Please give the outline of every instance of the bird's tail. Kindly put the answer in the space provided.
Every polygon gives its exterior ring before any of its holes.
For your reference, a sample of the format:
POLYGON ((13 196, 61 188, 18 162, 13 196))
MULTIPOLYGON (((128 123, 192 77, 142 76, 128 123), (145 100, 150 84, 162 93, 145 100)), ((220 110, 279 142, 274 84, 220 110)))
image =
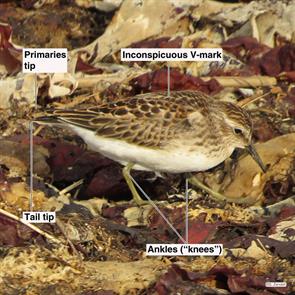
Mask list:
POLYGON ((55 114, 55 110, 51 109, 48 109, 41 113, 36 113, 33 118, 33 121, 38 123, 41 124, 56 124, 61 123, 58 116, 55 114))
POLYGON ((96 126, 90 123, 91 119, 95 118, 96 114, 95 112, 90 111, 83 109, 74 110, 66 109, 48 109, 43 112, 44 113, 36 114, 33 121, 43 125, 57 125, 55 124, 64 125, 74 125, 80 127, 87 128, 85 129, 95 130, 96 126))

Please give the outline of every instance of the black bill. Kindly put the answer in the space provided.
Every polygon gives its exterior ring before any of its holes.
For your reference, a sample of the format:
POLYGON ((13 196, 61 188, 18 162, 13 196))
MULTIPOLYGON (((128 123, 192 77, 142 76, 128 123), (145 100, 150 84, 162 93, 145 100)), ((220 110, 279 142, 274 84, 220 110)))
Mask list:
POLYGON ((255 149, 254 145, 252 143, 245 149, 247 149, 249 153, 252 157, 257 163, 260 167, 265 174, 266 172, 266 167, 262 161, 260 157, 255 149))

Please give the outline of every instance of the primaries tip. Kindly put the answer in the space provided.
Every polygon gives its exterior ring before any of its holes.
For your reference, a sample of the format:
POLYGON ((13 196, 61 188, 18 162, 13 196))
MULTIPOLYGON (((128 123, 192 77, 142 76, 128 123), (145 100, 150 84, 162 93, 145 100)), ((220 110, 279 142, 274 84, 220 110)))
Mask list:
POLYGON ((53 114, 49 113, 45 113, 45 116, 43 112, 42 116, 40 113, 36 115, 33 120, 35 122, 37 122, 41 124, 43 123, 44 124, 58 123, 59 122, 58 117, 53 114))

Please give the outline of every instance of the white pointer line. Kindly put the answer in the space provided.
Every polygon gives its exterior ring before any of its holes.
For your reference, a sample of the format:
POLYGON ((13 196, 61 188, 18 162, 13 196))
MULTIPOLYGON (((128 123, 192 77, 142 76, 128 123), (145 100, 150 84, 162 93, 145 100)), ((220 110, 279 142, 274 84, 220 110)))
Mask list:
POLYGON ((189 204, 188 199, 188 178, 186 178, 185 181, 185 194, 186 204, 185 223, 185 229, 186 243, 189 243, 188 238, 188 230, 189 226, 188 221, 188 208, 189 204))
POLYGON ((158 207, 145 192, 141 187, 130 174, 129 175, 131 179, 134 183, 136 186, 150 203, 153 207, 160 215, 166 222, 170 227, 183 243, 187 243, 186 242, 176 229, 170 222, 158 207))
POLYGON ((29 125, 29 133, 30 151, 29 149, 30 155, 30 161, 29 159, 30 165, 30 192, 29 203, 30 211, 33 211, 33 205, 34 207, 33 200, 33 168, 34 170, 33 163, 33 126, 34 121, 31 121, 29 125))
POLYGON ((169 98, 170 96, 170 67, 171 66, 167 65, 167 94, 169 98))

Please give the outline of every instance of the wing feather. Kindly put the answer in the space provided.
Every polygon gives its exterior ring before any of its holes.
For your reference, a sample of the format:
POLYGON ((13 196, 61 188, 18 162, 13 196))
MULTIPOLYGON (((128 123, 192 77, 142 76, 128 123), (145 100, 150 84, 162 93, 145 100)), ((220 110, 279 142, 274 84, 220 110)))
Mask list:
POLYGON ((143 94, 127 99, 115 101, 85 109, 67 110, 56 109, 52 111, 46 112, 46 118, 50 120, 50 117, 60 123, 74 125, 95 131, 97 135, 103 137, 123 140, 127 142, 150 147, 159 147, 166 144, 168 141, 191 128, 190 120, 191 114, 197 113, 198 118, 208 119, 209 111, 208 107, 212 98, 202 93, 194 91, 179 91, 171 93, 169 98, 165 92, 143 94))

